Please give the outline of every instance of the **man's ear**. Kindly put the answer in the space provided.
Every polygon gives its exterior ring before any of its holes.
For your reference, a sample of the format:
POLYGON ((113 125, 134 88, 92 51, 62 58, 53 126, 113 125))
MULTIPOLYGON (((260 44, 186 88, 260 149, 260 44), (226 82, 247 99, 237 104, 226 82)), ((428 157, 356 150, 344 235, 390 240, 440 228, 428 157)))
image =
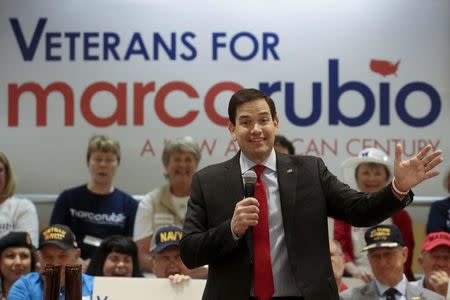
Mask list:
POLYGON ((277 116, 275 116, 273 120, 274 127, 276 128, 276 134, 278 134, 279 124, 279 120, 277 116))
POLYGON ((422 268, 423 270, 423 254, 420 254, 420 255, 417 260, 419 264, 422 268))
POLYGON ((233 123, 229 121, 228 124, 228 128, 232 136, 233 141, 236 142, 237 138, 236 137, 236 132, 235 134, 236 127, 233 123))
POLYGON ((407 259, 409 250, 407 247, 402 247, 403 260, 403 264, 407 259))

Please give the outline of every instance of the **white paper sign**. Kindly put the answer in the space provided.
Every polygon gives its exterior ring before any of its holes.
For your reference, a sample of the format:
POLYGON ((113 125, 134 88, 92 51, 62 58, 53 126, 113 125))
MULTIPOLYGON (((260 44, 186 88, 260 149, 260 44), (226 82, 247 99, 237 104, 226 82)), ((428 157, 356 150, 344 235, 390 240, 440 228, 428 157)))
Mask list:
POLYGON ((92 300, 147 300, 151 299, 166 300, 197 300, 201 299, 206 282, 206 280, 192 280, 178 284, 173 284, 167 279, 145 278, 129 278, 107 277, 94 277, 94 288, 92 300))

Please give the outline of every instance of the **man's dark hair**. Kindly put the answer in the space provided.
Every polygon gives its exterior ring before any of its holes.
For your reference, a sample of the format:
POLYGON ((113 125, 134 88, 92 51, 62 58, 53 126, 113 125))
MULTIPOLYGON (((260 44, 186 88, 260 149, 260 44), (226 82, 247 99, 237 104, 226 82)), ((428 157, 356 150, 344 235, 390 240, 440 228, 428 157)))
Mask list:
POLYGON ((237 107, 245 103, 261 99, 265 100, 269 106, 272 119, 276 118, 276 110, 274 102, 270 97, 266 95, 262 92, 256 89, 251 88, 249 89, 243 89, 235 93, 231 98, 228 107, 228 114, 230 122, 234 125, 236 125, 236 113, 237 107))
POLYGON ((289 154, 292 155, 296 154, 295 153, 295 149, 293 145, 285 136, 281 135, 276 135, 275 138, 274 144, 276 145, 278 144, 287 149, 289 154))
POLYGON ((132 277, 143 277, 143 276, 140 270, 138 259, 138 252, 136 244, 129 238, 124 236, 118 235, 114 235, 107 238, 105 238, 95 252, 87 269, 86 274, 94 276, 104 276, 103 271, 103 267, 107 257, 111 252, 115 252, 131 256, 133 266, 132 277))

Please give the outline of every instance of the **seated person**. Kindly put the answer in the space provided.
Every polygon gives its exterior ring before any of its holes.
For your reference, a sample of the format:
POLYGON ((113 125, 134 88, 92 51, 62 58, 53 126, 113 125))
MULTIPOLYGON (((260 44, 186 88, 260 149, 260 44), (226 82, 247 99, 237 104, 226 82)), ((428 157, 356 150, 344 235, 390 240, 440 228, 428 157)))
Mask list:
POLYGON ((404 246, 403 238, 399 229, 396 225, 384 224, 371 227, 366 231, 365 236, 366 245, 362 251, 368 251, 368 258, 374 277, 372 282, 359 287, 352 288, 340 293, 340 300, 355 300, 359 299, 372 300, 387 299, 385 300, 408 299, 420 299, 424 300, 445 299, 442 296, 424 288, 412 285, 407 279, 404 273, 404 262, 406 261, 408 253, 408 248, 404 246))
POLYGON ((16 184, 13 167, 4 153, 0 151, 0 238, 12 231, 21 231, 28 232, 31 238, 33 245, 37 247, 38 243, 38 235, 39 231, 38 226, 38 217, 35 206, 30 200, 19 198, 14 195, 16 184))
POLYGON ((86 274, 94 276, 130 277, 143 277, 139 267, 137 246, 130 238, 118 235, 114 235, 103 240, 101 244, 94 253, 87 269, 86 274))
MULTIPOLYGON (((350 185, 358 188, 360 192, 369 193, 376 192, 391 182, 393 174, 393 165, 388 156, 381 150, 374 148, 368 148, 359 152, 358 157, 348 158, 342 165, 344 181, 350 185)), ((362 249, 364 246, 364 234, 367 228, 361 227, 355 227, 338 220, 334 220, 334 238, 341 244, 346 262, 345 267, 346 273, 353 277, 361 279, 366 283, 370 282, 373 278, 367 256, 362 253, 362 249)), ((414 247, 414 238, 412 226, 412 219, 406 210, 401 210, 385 221, 381 224, 396 224, 401 231, 405 245, 408 249, 408 256, 405 262, 405 274, 409 280, 415 280, 411 267, 414 247)))
POLYGON ((424 240, 420 257, 417 259, 422 268, 425 276, 412 284, 419 286, 433 291, 447 298, 448 292, 450 269, 450 233, 444 232, 436 232, 428 234, 424 240))
POLYGON ((181 227, 173 225, 166 226, 163 226, 157 229, 152 239, 150 251, 152 259, 154 275, 158 278, 169 278, 172 282, 176 283, 191 279, 190 278, 191 272, 183 263, 180 256, 180 242, 183 235, 183 230, 181 227))
POLYGON ((275 151, 282 153, 293 155, 295 155, 295 149, 293 145, 285 136, 281 135, 277 135, 275 136, 274 145, 275 151))
MULTIPOLYGON (((77 264, 80 253, 80 250, 77 245, 76 238, 72 231, 67 226, 56 224, 46 228, 40 233, 38 250, 39 252, 41 267, 43 271, 47 265, 60 265, 62 269, 60 281, 61 288, 60 300, 64 300, 64 293, 63 291, 65 282, 64 278, 64 269, 66 265, 72 265, 77 264)), ((43 300, 43 290, 44 286, 41 274, 36 272, 31 272, 17 280, 11 288, 8 295, 8 300, 43 300)), ((91 296, 93 289, 93 277, 88 275, 82 274, 82 297, 91 296)))
POLYGON ((87 164, 90 174, 89 183, 66 190, 60 194, 55 204, 49 224, 64 224, 72 229, 77 238, 77 242, 80 248, 83 261, 83 270, 87 268, 88 261, 97 247, 101 244, 102 239, 117 234, 132 237, 136 212, 138 204, 136 200, 113 185, 113 181, 120 163, 120 146, 118 142, 106 136, 101 135, 92 137, 89 141, 87 151, 87 164))
POLYGON ((172 224, 183 225, 184 219, 186 213, 192 178, 197 169, 201 156, 200 148, 192 137, 186 136, 166 143, 162 155, 162 160, 165 170, 166 184, 151 191, 140 201, 136 215, 136 219, 134 233, 134 240, 137 242, 140 259, 140 265, 143 270, 148 272, 152 272, 151 258, 149 253, 150 243, 153 233, 158 227, 172 224))
MULTIPOLYGON (((428 218, 427 227, 427 233, 445 231, 450 233, 450 196, 445 199, 433 202, 431 206, 428 218)), ((444 184, 448 192, 450 193, 450 170, 445 178, 444 184)))
POLYGON ((343 253, 342 249, 340 245, 337 241, 333 240, 330 239, 329 242, 330 254, 333 272, 339 292, 346 290, 348 288, 342 280, 344 272, 345 264, 344 256, 343 253))
POLYGON ((11 287, 20 277, 36 270, 36 257, 35 250, 31 242, 30 235, 26 232, 16 232, 12 231, 0 239, 0 278, 1 282, 0 299, 5 300, 11 287))

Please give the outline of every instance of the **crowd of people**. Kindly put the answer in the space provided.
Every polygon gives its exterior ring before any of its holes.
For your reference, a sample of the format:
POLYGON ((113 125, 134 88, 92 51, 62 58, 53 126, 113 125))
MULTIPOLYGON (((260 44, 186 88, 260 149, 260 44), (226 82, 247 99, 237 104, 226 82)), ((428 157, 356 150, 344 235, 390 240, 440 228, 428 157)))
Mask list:
MULTIPOLYGON (((88 183, 63 191, 57 198, 48 226, 40 232, 36 209, 31 201, 14 196, 16 183, 13 168, 5 154, 0 152, 0 299, 42 299, 42 277, 40 272, 48 265, 82 264, 84 272, 82 276, 82 294, 87 295, 92 292, 93 276, 169 278, 175 284, 194 278, 206 279, 211 268, 205 265, 212 261, 213 275, 218 276, 216 270, 223 266, 216 260, 234 249, 227 246, 250 248, 239 242, 249 234, 248 227, 258 224, 260 210, 274 209, 262 207, 250 197, 234 205, 257 217, 245 226, 237 220, 236 210, 229 222, 208 228, 204 225, 222 221, 219 215, 201 215, 207 206, 200 198, 209 182, 201 183, 201 176, 194 180, 201 158, 200 147, 191 137, 182 137, 166 143, 162 155, 166 184, 152 190, 139 201, 114 185, 114 179, 121 162, 121 154, 119 142, 105 135, 97 135, 89 139, 86 156, 86 163, 90 175, 88 183), (215 245, 224 246, 220 251, 200 257, 203 250, 213 251, 215 245), (183 249, 196 248, 195 261, 183 249), (218 230, 230 233, 230 238, 219 239, 218 230), (182 231, 187 217, 188 228, 182 231)), ((417 279, 412 270, 413 252, 415 245, 411 215, 401 207, 389 208, 392 216, 375 226, 356 227, 338 218, 334 221, 333 238, 329 240, 329 249, 316 251, 328 251, 336 285, 342 299, 409 299, 414 296, 423 299, 440 299, 447 296, 450 272, 450 198, 432 203, 426 228, 427 234, 417 260, 422 269, 423 277, 417 279), (344 277, 360 278, 365 284, 348 290, 344 277), (369 298, 372 294, 381 298, 369 298)), ((358 156, 347 160, 342 165, 343 181, 366 195, 372 195, 392 184, 393 193, 400 199, 411 196, 409 190, 398 191, 392 182, 395 174, 394 163, 383 151, 373 148, 361 150, 358 156)), ((252 121, 252 110, 247 117, 245 107, 257 111, 266 106, 261 97, 238 104, 230 116, 230 131, 245 155, 253 153, 243 135, 242 122, 252 121)), ((295 149, 286 137, 278 135, 270 143, 268 152, 275 157, 294 157, 295 149)), ((271 122, 277 128, 278 120, 271 110, 268 116, 256 116, 262 127, 271 122)), ((237 159, 238 167, 254 165, 250 154, 247 161, 237 159)), ((450 171, 444 181, 450 194, 450 171)), ((379 198, 367 196, 366 200, 379 204, 379 198)), ((283 239, 290 243, 290 233, 282 232, 283 239)), ((336 216, 348 214, 336 206, 336 216)), ((221 205, 208 203, 208 208, 221 209, 221 205)), ((267 167, 263 171, 270 180, 271 174, 267 167)), ((288 254, 275 247, 281 257, 288 254)), ((437 165, 431 157, 427 164, 437 165)), ((212 184, 208 187, 218 192, 217 187, 212 184)), ((278 284, 284 285, 274 278, 276 291, 278 284)), ((348 186, 339 187, 345 194, 348 186)), ((289 227, 292 221, 288 220, 283 225, 289 227)), ((234 257, 234 264, 242 258, 234 257)), ((287 275, 287 281, 296 279, 287 275)), ((221 212, 229 214, 227 207, 221 212)), ((60 283, 64 287, 64 275, 60 283)), ((360 226, 365 222, 356 222, 360 226)))

